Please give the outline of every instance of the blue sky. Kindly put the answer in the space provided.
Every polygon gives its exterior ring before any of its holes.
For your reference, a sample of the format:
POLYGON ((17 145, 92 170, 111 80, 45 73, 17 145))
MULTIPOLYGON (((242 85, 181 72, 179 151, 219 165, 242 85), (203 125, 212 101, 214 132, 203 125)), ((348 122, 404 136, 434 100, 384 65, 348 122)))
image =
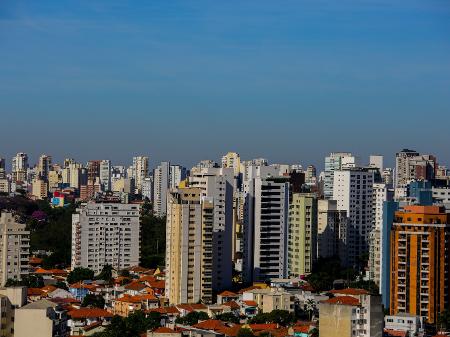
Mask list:
POLYGON ((28 152, 33 160, 42 152, 50 153, 58 160, 70 156, 81 160, 109 158, 118 163, 129 163, 133 154, 148 154, 154 162, 169 160, 190 166, 201 159, 216 159, 229 150, 237 151, 245 158, 264 156, 271 161, 322 165, 325 154, 337 150, 354 151, 364 158, 371 153, 383 153, 390 164, 396 151, 406 147, 436 154, 442 163, 450 163, 448 126, 450 121, 450 2, 434 0, 343 0, 339 1, 311 0, 150 1, 0 0, 0 156, 9 158, 18 151, 28 152))

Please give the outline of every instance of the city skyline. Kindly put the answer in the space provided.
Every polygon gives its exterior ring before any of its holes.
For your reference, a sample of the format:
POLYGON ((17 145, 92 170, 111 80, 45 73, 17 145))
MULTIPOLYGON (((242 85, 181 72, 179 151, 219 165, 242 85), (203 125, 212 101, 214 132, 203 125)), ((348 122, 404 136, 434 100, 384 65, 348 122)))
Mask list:
POLYGON ((109 158, 119 163, 128 163, 132 155, 145 154, 151 156, 151 166, 165 159, 189 166, 204 158, 214 159, 229 151, 239 152, 243 158, 266 156, 272 162, 306 162, 321 167, 323 157, 331 151, 351 151, 364 157, 381 151, 391 167, 395 152, 406 147, 425 153, 433 151, 443 163, 450 161, 447 149, 450 100, 449 65, 450 44, 448 40, 450 6, 444 1, 412 1, 406 5, 384 1, 354 1, 332 2, 286 1, 283 6, 269 1, 211 3, 206 1, 133 3, 129 2, 59 2, 3 1, 0 7, 0 112, 8 127, 0 131, 1 155, 9 158, 21 150, 29 153, 34 163, 41 152, 51 154, 58 161, 71 154, 81 161, 98 158, 109 158), (427 123, 431 124, 424 137, 412 137, 427 123))

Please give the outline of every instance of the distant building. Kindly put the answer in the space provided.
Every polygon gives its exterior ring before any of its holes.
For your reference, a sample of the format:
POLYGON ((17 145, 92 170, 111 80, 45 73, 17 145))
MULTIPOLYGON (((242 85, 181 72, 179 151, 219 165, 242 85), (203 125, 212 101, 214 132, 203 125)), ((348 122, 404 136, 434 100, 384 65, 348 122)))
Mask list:
POLYGON ((19 181, 26 181, 27 179, 28 159, 28 155, 25 153, 17 153, 15 157, 13 157, 12 162, 12 179, 14 182, 19 181))
POLYGON ((26 225, 24 224, 17 223, 12 213, 2 212, 0 216, 0 280, 1 286, 5 285, 8 279, 16 280, 20 280, 29 273, 28 258, 29 260, 30 232, 26 230, 26 225))
POLYGON ((15 311, 19 308, 26 304, 27 300, 27 287, 9 287, 7 288, 0 288, 0 309, 1 319, 0 332, 0 336, 5 337, 14 337, 14 331, 15 311))
POLYGON ((396 172, 395 187, 399 187, 407 185, 412 180, 430 180, 435 178, 436 171, 438 167, 437 160, 433 155, 420 155, 417 151, 405 149, 396 154, 396 172))
POLYGON ((288 274, 292 277, 297 277, 310 274, 317 259, 317 197, 315 194, 299 193, 294 193, 291 198, 292 200, 289 206, 289 227, 288 250, 288 274))
POLYGON ((42 179, 35 179, 32 183, 32 194, 36 199, 40 199, 40 200, 44 199, 48 197, 48 185, 46 181, 42 179))
POLYGON ((337 210, 337 201, 333 200, 318 200, 318 240, 317 245, 318 253, 318 257, 326 258, 336 256, 338 256, 342 265, 347 265, 347 252, 349 243, 348 232, 349 223, 346 210, 337 210))
POLYGON ((149 167, 149 158, 145 156, 136 156, 138 157, 133 157, 132 172, 132 176, 131 176, 134 180, 135 187, 138 194, 142 194, 142 186, 144 179, 148 177, 149 167))
POLYGON ((39 157, 38 168, 38 173, 39 177, 45 181, 47 181, 49 172, 51 167, 52 161, 52 157, 48 155, 44 154, 43 154, 39 157))
POLYGON ((103 191, 110 191, 112 190, 111 177, 111 169, 112 171, 111 165, 111 161, 109 160, 103 160, 100 162, 99 175, 100 183, 103 191))
POLYGON ((116 270, 120 270, 138 265, 140 257, 140 234, 139 205, 133 204, 107 203, 100 203, 90 202, 79 207, 72 217, 72 268, 81 267, 92 269, 95 273, 99 273, 105 265, 110 265, 116 270))
POLYGON ((240 161, 240 157, 238 153, 232 152, 228 152, 227 154, 222 157, 222 167, 225 168, 232 168, 234 171, 235 176, 239 175, 240 171, 241 162, 240 161))
POLYGON ((324 184, 323 191, 325 199, 333 199, 334 173, 336 171, 341 170, 345 168, 355 167, 357 163, 357 159, 351 153, 347 152, 334 152, 325 158, 325 171, 324 184))

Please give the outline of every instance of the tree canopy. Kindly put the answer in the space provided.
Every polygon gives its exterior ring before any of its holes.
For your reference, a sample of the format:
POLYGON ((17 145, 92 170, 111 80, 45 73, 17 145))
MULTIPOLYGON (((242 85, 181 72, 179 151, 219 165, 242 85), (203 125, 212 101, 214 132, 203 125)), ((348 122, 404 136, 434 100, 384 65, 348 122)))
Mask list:
POLYGON ((71 284, 85 280, 92 280, 94 277, 94 273, 95 272, 90 269, 81 267, 76 267, 78 268, 75 268, 68 274, 67 279, 68 284, 71 284))

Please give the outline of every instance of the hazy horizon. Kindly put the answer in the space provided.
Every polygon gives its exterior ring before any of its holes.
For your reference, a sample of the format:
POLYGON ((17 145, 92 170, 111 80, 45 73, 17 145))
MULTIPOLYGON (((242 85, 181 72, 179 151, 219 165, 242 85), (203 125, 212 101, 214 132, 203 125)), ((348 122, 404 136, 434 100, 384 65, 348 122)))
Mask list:
POLYGON ((22 151, 29 153, 31 163, 35 163, 40 153, 49 153, 59 162, 67 156, 82 162, 92 159, 111 159, 113 163, 130 164, 133 155, 149 155, 151 168, 164 159, 190 167, 201 159, 217 160, 228 151, 236 151, 245 159, 264 157, 272 162, 310 164, 322 169, 324 156, 333 151, 352 151, 366 161, 371 153, 382 153, 387 167, 393 165, 395 152, 408 148, 436 155, 440 164, 450 164, 448 125, 450 121, 450 3, 438 0, 401 2, 368 0, 318 1, 306 0, 277 2, 265 0, 214 2, 204 0, 188 1, 16 1, 8 0, 0 2, 0 115, 2 119, 0 135, 0 157, 5 157, 9 168, 13 154, 22 151))

